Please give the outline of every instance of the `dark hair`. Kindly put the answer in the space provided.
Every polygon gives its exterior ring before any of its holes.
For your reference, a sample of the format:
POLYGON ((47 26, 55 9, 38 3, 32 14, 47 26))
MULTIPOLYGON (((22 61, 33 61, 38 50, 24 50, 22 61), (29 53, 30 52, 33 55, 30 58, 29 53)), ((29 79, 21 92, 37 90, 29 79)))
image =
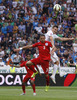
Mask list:
POLYGON ((42 36, 46 37, 45 36, 44 34, 41 34, 40 37, 42 36))
POLYGON ((58 28, 58 26, 56 25, 54 25, 53 28, 55 27, 58 28))
POLYGON ((28 56, 29 55, 30 57, 30 54, 25 55, 28 56))

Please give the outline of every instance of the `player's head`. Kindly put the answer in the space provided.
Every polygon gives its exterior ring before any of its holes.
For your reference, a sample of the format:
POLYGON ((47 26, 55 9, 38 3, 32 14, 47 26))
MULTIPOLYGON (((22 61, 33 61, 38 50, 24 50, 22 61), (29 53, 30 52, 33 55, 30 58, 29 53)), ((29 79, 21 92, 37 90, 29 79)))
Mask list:
POLYGON ((45 35, 40 35, 40 40, 43 44, 45 41, 45 35))
POLYGON ((58 29, 58 26, 56 25, 55 24, 52 28, 53 33, 57 33, 58 29))
POLYGON ((28 53, 26 57, 28 61, 29 59, 30 61, 31 57, 28 53))

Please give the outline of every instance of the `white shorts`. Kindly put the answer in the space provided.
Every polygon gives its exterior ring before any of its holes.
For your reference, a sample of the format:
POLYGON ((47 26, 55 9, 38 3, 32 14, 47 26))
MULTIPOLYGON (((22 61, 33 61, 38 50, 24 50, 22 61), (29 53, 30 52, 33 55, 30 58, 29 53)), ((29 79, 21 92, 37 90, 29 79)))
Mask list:
POLYGON ((53 53, 55 54, 51 55, 51 60, 55 63, 57 61, 59 61, 59 59, 55 52, 53 53))

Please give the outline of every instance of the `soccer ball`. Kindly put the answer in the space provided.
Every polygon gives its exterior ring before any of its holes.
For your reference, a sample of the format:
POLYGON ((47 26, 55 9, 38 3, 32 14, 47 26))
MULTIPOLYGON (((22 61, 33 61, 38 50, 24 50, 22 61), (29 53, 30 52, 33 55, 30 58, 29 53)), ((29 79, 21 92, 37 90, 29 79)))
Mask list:
POLYGON ((61 11, 61 6, 59 4, 55 4, 53 8, 55 12, 56 11, 58 11, 56 12, 61 11))

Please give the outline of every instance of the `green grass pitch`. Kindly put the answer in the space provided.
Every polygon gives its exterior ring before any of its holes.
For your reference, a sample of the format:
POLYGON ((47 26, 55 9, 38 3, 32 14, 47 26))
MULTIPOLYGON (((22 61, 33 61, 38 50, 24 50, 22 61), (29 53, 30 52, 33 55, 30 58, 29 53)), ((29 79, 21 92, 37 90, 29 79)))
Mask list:
POLYGON ((77 100, 77 87, 50 87, 48 92, 43 91, 45 90, 45 87, 36 87, 36 91, 37 95, 35 96, 33 96, 33 92, 31 87, 27 87, 26 90, 26 95, 21 96, 20 93, 21 95, 22 91, 21 86, 0 86, 0 100, 77 100))

